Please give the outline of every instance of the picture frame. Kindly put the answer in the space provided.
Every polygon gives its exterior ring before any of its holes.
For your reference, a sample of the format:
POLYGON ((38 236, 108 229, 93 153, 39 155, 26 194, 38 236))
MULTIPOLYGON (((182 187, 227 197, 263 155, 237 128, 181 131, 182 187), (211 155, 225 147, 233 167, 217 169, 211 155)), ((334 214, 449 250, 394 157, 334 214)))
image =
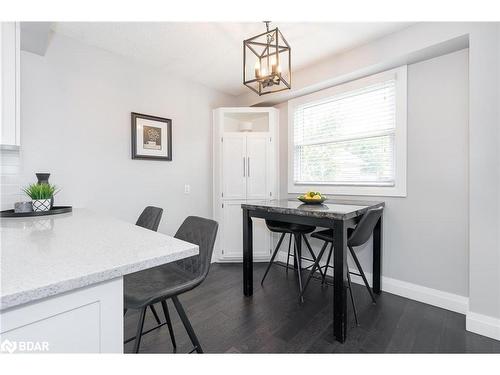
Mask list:
POLYGON ((172 161, 172 120, 165 118, 133 112, 131 112, 131 142, 132 150, 131 155, 133 159, 160 160, 172 161))

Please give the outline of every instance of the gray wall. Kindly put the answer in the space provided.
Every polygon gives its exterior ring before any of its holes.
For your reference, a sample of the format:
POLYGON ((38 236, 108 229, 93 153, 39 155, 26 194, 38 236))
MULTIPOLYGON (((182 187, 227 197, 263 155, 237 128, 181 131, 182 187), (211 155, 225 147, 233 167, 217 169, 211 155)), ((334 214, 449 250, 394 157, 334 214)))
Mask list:
POLYGON ((61 191, 56 197, 56 203, 84 207, 133 222, 146 205, 157 205, 165 209, 159 231, 173 233, 187 215, 211 216, 212 197, 211 130, 212 108, 222 105, 231 105, 231 98, 212 89, 164 74, 160 71, 138 64, 116 55, 55 34, 44 57, 23 51, 21 64, 22 140, 20 181, 24 184, 35 180, 35 172, 46 171, 51 173, 51 181, 61 187, 61 191), (130 115, 132 111, 173 119, 173 162, 130 159, 130 115), (192 186, 190 195, 184 195, 184 183, 192 186))
MULTIPOLYGON (((379 199, 386 202, 384 235, 383 276, 463 296, 468 296, 468 61, 467 49, 407 66, 408 67, 408 175, 407 198, 377 197, 347 197, 360 200, 379 199)), ((287 109, 287 103, 276 106, 280 109, 280 189, 282 198, 287 196, 287 109)), ((358 250, 364 269, 371 273, 371 244, 358 250)))

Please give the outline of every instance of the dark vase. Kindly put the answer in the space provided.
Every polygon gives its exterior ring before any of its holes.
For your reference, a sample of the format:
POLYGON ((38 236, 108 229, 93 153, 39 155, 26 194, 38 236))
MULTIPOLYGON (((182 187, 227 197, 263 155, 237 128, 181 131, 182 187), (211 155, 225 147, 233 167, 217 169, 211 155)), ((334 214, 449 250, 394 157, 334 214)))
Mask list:
MULTIPOLYGON (((48 185, 49 181, 50 173, 36 173, 36 176, 38 180, 37 184, 47 183, 48 185)), ((50 208, 52 208, 54 203, 54 197, 51 198, 51 203, 50 208)))
POLYGON ((38 184, 44 183, 48 183, 49 181, 50 173, 36 173, 36 176, 38 180, 38 184))

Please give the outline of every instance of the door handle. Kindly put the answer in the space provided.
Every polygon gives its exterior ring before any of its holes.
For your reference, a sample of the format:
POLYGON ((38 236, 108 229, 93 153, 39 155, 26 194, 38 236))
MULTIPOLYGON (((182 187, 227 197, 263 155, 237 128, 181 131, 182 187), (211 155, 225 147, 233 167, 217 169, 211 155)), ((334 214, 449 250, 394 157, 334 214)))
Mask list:
POLYGON ((250 177, 250 157, 248 157, 247 168, 247 176, 250 177))
POLYGON ((246 170, 245 161, 245 157, 243 157, 243 177, 245 177, 245 168, 246 170))

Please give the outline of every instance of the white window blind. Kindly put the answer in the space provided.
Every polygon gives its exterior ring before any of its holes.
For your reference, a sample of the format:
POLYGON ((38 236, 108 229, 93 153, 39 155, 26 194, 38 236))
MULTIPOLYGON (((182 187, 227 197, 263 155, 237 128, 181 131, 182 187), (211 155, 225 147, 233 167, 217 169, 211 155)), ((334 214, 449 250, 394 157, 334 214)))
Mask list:
POLYGON ((312 102, 298 104, 293 111, 293 183, 298 184, 317 184, 375 186, 394 186, 395 182, 396 87, 396 78, 376 82, 312 102))

